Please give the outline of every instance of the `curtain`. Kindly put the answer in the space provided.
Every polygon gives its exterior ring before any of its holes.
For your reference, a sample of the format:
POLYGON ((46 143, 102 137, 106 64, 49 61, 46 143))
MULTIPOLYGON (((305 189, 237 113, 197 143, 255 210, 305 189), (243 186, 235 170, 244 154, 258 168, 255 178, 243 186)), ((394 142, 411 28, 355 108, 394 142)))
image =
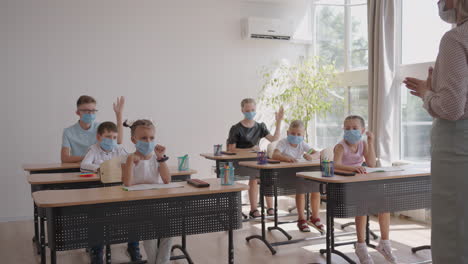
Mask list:
POLYGON ((396 48, 396 5, 394 0, 368 0, 368 24, 369 56, 369 128, 375 135, 375 142, 376 154, 378 161, 378 166, 388 166, 398 155, 399 147, 399 137, 397 131, 400 123, 398 104, 400 87, 395 78, 397 68, 395 52, 396 48))

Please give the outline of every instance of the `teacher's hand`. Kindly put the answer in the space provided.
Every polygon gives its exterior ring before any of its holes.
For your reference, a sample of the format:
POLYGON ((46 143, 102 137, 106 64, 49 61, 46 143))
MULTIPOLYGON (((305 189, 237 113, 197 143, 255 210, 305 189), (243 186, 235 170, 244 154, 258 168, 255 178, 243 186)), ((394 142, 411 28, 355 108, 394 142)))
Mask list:
POLYGON ((433 69, 431 66, 428 70, 428 75, 427 80, 422 80, 410 77, 405 78, 403 82, 410 91, 411 94, 419 97, 423 98, 426 92, 432 90, 432 75, 433 69))

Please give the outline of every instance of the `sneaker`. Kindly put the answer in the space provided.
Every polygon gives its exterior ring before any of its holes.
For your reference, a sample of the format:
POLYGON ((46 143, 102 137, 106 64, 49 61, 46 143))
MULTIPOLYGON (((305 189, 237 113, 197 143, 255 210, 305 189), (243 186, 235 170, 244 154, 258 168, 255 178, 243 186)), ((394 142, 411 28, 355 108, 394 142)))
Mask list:
POLYGON ((132 262, 137 261, 143 260, 142 259, 142 255, 140 253, 140 249, 138 245, 136 246, 129 246, 127 247, 127 251, 129 255, 132 262))
POLYGON ((300 231, 303 232, 310 232, 310 229, 308 225, 306 220, 298 220, 298 221, 297 225, 300 231))
POLYGON ((368 246, 364 243, 356 243, 356 246, 355 253, 358 257, 360 263, 363 264, 374 264, 374 263, 368 252, 367 247, 368 246))
POLYGON ((382 254, 387 261, 392 264, 397 264, 397 259, 393 253, 392 252, 391 244, 389 240, 380 240, 380 241, 377 247, 376 248, 377 251, 382 254))
POLYGON ((103 249, 101 248, 99 249, 95 248, 90 250, 90 256, 91 264, 102 264, 104 263, 103 258, 103 249))
POLYGON ((323 234, 324 232, 325 234, 325 229, 323 224, 320 222, 320 218, 316 218, 310 217, 310 219, 309 224, 323 234))

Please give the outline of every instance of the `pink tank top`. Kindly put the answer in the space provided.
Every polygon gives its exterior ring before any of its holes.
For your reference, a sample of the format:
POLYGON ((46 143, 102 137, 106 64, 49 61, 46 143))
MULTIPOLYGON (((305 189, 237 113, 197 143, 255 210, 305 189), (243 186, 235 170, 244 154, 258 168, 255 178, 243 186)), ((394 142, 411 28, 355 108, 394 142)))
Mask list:
POLYGON ((358 166, 362 166, 364 159, 363 155, 364 151, 364 141, 361 140, 358 144, 358 148, 357 152, 353 152, 343 139, 339 144, 343 145, 344 151, 342 159, 342 164, 346 166, 351 166, 355 167, 358 166))

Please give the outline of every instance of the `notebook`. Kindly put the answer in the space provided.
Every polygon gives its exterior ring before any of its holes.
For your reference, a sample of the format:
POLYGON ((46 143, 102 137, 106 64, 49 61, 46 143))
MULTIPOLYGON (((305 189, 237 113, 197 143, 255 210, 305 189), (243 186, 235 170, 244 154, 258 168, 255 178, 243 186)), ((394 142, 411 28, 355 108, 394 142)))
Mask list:
POLYGON ((405 170, 400 167, 387 167, 371 168, 367 167, 365 168, 367 173, 382 172, 392 172, 399 171, 403 171, 405 170))

